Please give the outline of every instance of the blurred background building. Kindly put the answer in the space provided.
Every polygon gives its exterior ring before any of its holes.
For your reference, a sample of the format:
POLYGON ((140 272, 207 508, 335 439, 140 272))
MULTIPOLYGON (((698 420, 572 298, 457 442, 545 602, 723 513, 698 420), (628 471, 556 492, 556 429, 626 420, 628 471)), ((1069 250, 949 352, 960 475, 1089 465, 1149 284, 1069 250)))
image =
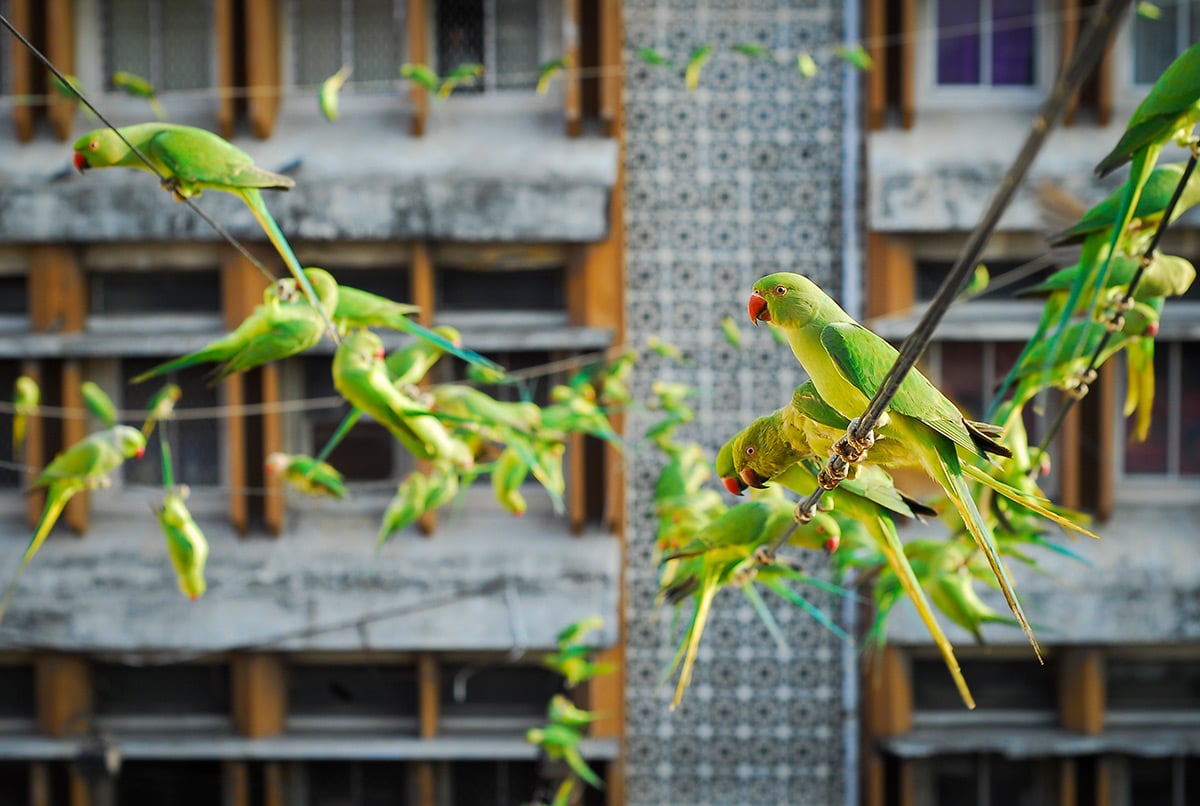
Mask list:
MULTIPOLYGON (((636 440, 655 415, 628 411, 624 457, 584 439, 570 444, 568 514, 558 517, 537 488, 525 518, 509 517, 484 486, 372 556, 379 516, 411 460, 380 430, 362 424, 331 459, 353 482, 353 500, 331 505, 288 497, 261 469, 270 451, 316 452, 340 418, 328 372, 328 347, 210 389, 199 372, 179 374, 183 407, 229 406, 223 417, 171 423, 180 479, 212 545, 208 593, 195 604, 180 597, 150 507, 159 496, 156 444, 108 490, 77 498, 25 577, 0 632, 0 804, 509 804, 533 798, 542 768, 524 736, 559 683, 536 662, 566 623, 596 613, 607 621, 600 642, 623 672, 596 681, 580 698, 604 712, 584 750, 609 783, 587 803, 1182 805, 1200 797, 1200 570, 1192 560, 1200 504, 1200 304, 1169 301, 1156 351, 1157 414, 1147 443, 1127 444, 1120 362, 1111 364, 1057 441, 1051 488, 1061 501, 1097 513, 1103 543, 1072 543, 1094 566, 1043 553, 1040 572, 1017 568, 1019 592, 1049 654, 1039 667, 1016 629, 989 628, 985 648, 952 631, 980 709, 966 712, 912 613, 895 613, 889 650, 871 666, 802 614, 777 606, 791 650, 779 651, 739 596, 720 596, 688 697, 673 714, 660 678, 677 645, 669 618, 654 618, 652 488, 663 458, 636 440)), ((698 417, 684 432, 713 450, 741 424, 784 403, 802 375, 792 356, 759 330, 737 351, 719 333, 723 315, 742 321, 750 283, 783 268, 809 274, 889 338, 903 339, 955 258, 1081 28, 1082 0, 865 0, 861 3, 687 0, 0 0, 0 8, 120 125, 149 119, 148 106, 110 86, 114 70, 143 74, 158 87, 170 120, 218 130, 298 186, 267 201, 305 264, 326 266, 348 284, 421 304, 425 321, 458 325, 467 344, 516 369, 659 336, 684 348, 683 366, 648 356, 634 374, 639 399, 659 377, 695 385, 698 417), (443 73, 465 60, 486 65, 481 84, 439 101, 395 78, 402 63, 423 61, 443 73), (345 62, 355 66, 335 125, 319 115, 315 86, 345 62), (700 43, 716 45, 695 92, 685 90, 681 66, 700 43), (863 40, 876 65, 862 75, 833 55, 834 45, 863 40), (566 55, 578 68, 535 93, 540 65, 566 55), (772 47, 775 63, 733 53, 741 41, 772 47), (676 64, 655 69, 637 54, 650 46, 676 64), (803 52, 821 68, 809 79, 793 67, 803 52)), ((253 266, 139 172, 71 173, 69 142, 96 123, 50 93, 43 69, 7 34, 0 43, 0 389, 25 372, 40 380, 46 405, 80 409, 79 381, 97 380, 125 410, 141 408, 157 387, 127 384, 149 365, 203 344, 243 319, 266 285, 253 266)), ((984 255, 999 290, 952 309, 924 366, 968 410, 981 414, 1040 309, 1012 294, 1074 257, 1049 253, 1044 236, 1116 186, 1090 178, 1148 85, 1200 32, 1200 3, 1159 3, 1161 18, 1126 20, 984 255)), ((42 504, 14 469, 0 470, 3 568, 14 568, 42 504)), ((37 467, 90 429, 83 417, 37 419, 27 461, 37 467)), ((198 202, 266 261, 273 256, 242 204, 209 192, 198 202)), ((1167 252, 1200 258, 1200 234, 1184 222, 1168 235, 1167 252)), ((816 597, 849 623, 863 613, 816 597)), ((10 456, 8 421, 0 417, 0 455, 10 456)))

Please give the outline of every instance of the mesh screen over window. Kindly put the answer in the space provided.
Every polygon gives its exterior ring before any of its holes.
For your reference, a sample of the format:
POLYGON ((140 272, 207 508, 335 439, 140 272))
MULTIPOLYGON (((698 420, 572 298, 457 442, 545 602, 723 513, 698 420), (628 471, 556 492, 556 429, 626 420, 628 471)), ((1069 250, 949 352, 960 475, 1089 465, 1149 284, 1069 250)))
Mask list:
POLYGON ((211 3, 206 0, 195 0, 186 3, 167 0, 107 0, 104 7, 105 53, 105 81, 109 80, 115 71, 127 71, 146 78, 160 91, 208 88, 212 83, 212 44, 213 28, 211 3))

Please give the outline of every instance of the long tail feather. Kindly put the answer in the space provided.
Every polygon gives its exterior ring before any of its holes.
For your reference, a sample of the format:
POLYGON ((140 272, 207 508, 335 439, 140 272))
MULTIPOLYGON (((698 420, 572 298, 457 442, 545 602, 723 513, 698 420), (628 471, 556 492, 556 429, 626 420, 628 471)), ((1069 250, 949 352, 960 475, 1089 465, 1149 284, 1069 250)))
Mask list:
POLYGON ((1083 527, 1066 517, 1050 509, 1051 502, 1023 492, 992 477, 985 470, 969 465, 961 465, 962 471, 972 479, 981 483, 1019 505, 1051 521, 1065 529, 1099 540, 1100 536, 1083 527))
POLYGON ((696 607, 696 612, 686 642, 686 649, 675 693, 671 703, 672 711, 678 706, 687 687, 690 683, 701 639, 707 622, 713 599, 719 587, 715 578, 710 575, 704 582, 696 607))
POLYGON ((17 588, 18 583, 26 568, 48 536, 67 503, 79 489, 76 484, 52 485, 47 494, 47 501, 41 518, 19 566, 10 581, 0 605, 0 620, 2 620, 17 588))
POLYGON ((340 342, 337 330, 329 315, 321 305, 315 291, 283 233, 278 226, 266 205, 258 188, 241 188, 238 194, 243 199, 296 280, 309 302, 320 312, 331 338, 335 344, 340 342))
POLYGON ((780 649, 787 649, 788 645, 778 624, 766 603, 750 581, 741 585, 741 590, 769 633, 780 649))
POLYGON ((850 641, 851 637, 823 611, 805 599, 795 591, 779 580, 767 580, 762 583, 778 595, 804 611, 820 624, 843 641, 850 641))
POLYGON ((933 460, 927 462, 927 471, 941 484, 955 506, 989 564, 1013 613, 1024 631, 1040 662, 1044 662, 1040 647, 1017 598, 1014 586, 1001 559, 993 538, 975 504, 963 475, 963 467, 959 461, 953 445, 941 447, 935 445, 928 448, 933 460))
POLYGON ((889 564, 936 644, 966 706, 970 709, 975 709, 975 702, 963 675, 952 646, 936 619, 928 601, 924 590, 920 584, 904 551, 903 545, 892 521, 884 516, 864 524, 876 539, 889 564))

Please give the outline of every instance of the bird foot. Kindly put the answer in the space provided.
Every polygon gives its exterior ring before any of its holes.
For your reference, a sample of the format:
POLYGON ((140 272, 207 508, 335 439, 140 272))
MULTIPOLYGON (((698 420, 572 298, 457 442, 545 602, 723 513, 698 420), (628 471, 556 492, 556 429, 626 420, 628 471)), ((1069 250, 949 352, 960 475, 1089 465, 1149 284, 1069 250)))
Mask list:
POLYGON ((1089 369, 1078 376, 1069 380, 1065 391, 1071 396, 1077 400, 1081 400, 1087 395, 1090 390, 1090 385, 1094 383, 1097 378, 1097 374, 1096 369, 1089 369))
POLYGON ((840 483, 849 476, 848 470, 849 466, 845 460, 839 455, 830 461, 827 465, 823 467, 818 475, 818 483, 821 488, 827 491, 835 490, 840 483))
POLYGON ((741 587, 751 582, 757 576, 757 552, 753 556, 738 564, 731 573, 730 580, 736 586, 741 587))
POLYGON ((1185 144, 1194 158, 1200 159, 1200 138, 1192 138, 1185 144))
POLYGON ((806 509, 803 502, 797 504, 794 510, 794 519, 797 524, 804 524, 810 522, 815 515, 816 508, 811 506, 806 509))
POLYGON ((835 453, 848 463, 854 463, 862 460, 868 451, 875 443, 876 438, 873 429, 861 438, 854 436, 860 425, 860 419, 856 418, 850 422, 846 435, 835 442, 833 446, 835 453))

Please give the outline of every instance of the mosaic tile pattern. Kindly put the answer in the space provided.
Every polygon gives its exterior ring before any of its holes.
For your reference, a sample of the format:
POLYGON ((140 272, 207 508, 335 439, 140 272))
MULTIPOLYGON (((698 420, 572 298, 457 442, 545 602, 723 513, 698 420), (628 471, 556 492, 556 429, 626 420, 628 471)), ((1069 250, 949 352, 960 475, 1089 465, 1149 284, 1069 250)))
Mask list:
MULTIPOLYGON (((697 419, 682 433, 713 452, 738 427, 786 402, 802 375, 789 351, 746 320, 746 302, 753 279, 779 269, 803 271, 836 295, 841 262, 842 71, 827 49, 842 37, 842 9, 827 0, 625 0, 623 7, 626 44, 627 196, 627 320, 630 343, 640 344, 652 333, 681 346, 689 359, 684 367, 653 357, 638 368, 636 396, 644 400, 657 377, 686 382, 698 388, 697 419), (637 55, 637 48, 653 47, 680 63, 703 41, 718 45, 694 94, 685 91, 682 68, 648 68, 637 55), (728 49, 731 44, 751 41, 771 45, 779 64, 751 60, 728 49), (804 80, 793 67, 798 51, 812 51, 822 68, 816 79, 804 80), (718 324, 728 314, 743 328, 744 347, 738 352, 725 341, 718 324)), ((788 637, 789 651, 779 650, 738 592, 722 592, 704 639, 694 682, 679 710, 669 711, 671 687, 659 683, 678 643, 669 612, 654 617, 652 490, 663 458, 650 448, 630 454, 627 592, 627 801, 631 804, 836 804, 846 802, 842 643, 805 615, 765 594, 788 637)), ((627 418, 634 437, 653 420, 643 412, 627 418)), ((814 593, 812 600, 828 610, 839 605, 814 593)))

